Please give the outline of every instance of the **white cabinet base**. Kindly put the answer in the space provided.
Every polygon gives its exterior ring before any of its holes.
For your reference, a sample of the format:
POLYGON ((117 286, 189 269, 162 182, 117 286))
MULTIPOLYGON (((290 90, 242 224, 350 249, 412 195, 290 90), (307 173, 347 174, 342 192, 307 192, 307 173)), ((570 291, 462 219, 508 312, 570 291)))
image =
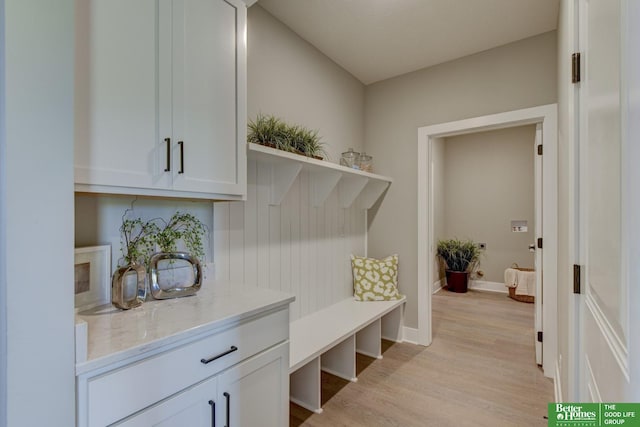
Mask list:
MULTIPOLYGON (((102 427, 106 425, 145 426, 208 427, 212 425, 212 416, 214 409, 217 425, 228 425, 227 419, 236 420, 232 425, 282 426, 288 421, 289 319, 288 305, 274 309, 263 309, 244 320, 224 324, 219 328, 193 337, 176 347, 158 348, 135 354, 131 358, 81 373, 77 379, 77 427, 102 427)), ((156 321, 161 323, 163 318, 170 318, 162 309, 172 310, 170 306, 161 306, 156 313, 156 321)), ((139 321, 140 317, 131 316, 128 320, 139 321)), ((135 333, 135 329, 127 331, 135 333)))

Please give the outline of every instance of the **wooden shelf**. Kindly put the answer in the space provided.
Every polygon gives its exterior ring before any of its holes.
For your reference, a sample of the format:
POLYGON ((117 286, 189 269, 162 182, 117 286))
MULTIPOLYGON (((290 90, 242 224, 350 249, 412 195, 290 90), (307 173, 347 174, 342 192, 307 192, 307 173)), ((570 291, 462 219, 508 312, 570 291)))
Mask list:
POLYGON ((280 204, 298 175, 303 170, 308 171, 311 179, 311 199, 314 207, 318 207, 323 205, 326 199, 336 186, 338 187, 340 205, 344 208, 349 208, 357 200, 361 208, 370 209, 392 182, 391 178, 350 168, 325 161, 299 155, 252 143, 247 143, 247 157, 271 166, 271 192, 270 203, 274 205, 280 204))

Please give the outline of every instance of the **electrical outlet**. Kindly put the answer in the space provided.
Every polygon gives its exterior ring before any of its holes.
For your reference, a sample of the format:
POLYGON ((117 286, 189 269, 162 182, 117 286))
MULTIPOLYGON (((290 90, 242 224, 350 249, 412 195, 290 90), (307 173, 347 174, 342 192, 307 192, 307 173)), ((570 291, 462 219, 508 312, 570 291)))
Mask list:
POLYGON ((478 247, 482 250, 486 250, 486 243, 478 243, 478 247))

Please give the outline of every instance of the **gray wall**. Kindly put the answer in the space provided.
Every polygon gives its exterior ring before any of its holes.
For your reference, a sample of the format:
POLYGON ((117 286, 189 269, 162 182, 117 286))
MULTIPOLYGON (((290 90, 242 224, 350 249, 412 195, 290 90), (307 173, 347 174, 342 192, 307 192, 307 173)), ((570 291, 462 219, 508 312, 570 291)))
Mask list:
POLYGON ((445 238, 460 238, 487 243, 487 249, 483 252, 479 269, 485 273, 482 280, 503 283, 504 270, 514 262, 523 267, 534 267, 534 254, 528 251, 528 245, 534 243, 534 201, 534 159, 535 125, 530 125, 450 137, 445 139, 444 180, 444 218, 445 238), (511 232, 510 220, 527 220, 528 232, 511 232))
POLYGON ((75 426, 75 371, 73 293, 73 153, 74 0, 47 2, 33 0, 8 0, 3 2, 4 12, 0 25, 4 34, 1 65, 5 80, 0 95, 2 122, 0 142, 2 154, 0 158, 0 198, 2 241, 0 279, 3 297, 0 301, 6 336, 6 353, 0 354, 0 363, 6 366, 6 379, 3 371, 1 387, 6 389, 6 407, 0 410, 0 425, 15 426, 75 426))
POLYGON ((384 202, 378 204, 369 216, 369 255, 382 256, 391 253, 398 253, 400 257, 400 288, 408 297, 405 321, 407 326, 417 328, 417 129, 423 126, 557 102, 557 77, 556 32, 544 34, 368 86, 365 95, 365 132, 366 148, 374 157, 377 172, 393 177, 394 181, 386 195, 384 202))
POLYGON ((257 4, 248 9, 248 117, 253 120, 258 113, 278 116, 289 122, 319 130, 330 160, 337 163, 341 153, 351 147, 358 151, 362 151, 364 140, 364 85, 315 48, 302 39, 257 4))

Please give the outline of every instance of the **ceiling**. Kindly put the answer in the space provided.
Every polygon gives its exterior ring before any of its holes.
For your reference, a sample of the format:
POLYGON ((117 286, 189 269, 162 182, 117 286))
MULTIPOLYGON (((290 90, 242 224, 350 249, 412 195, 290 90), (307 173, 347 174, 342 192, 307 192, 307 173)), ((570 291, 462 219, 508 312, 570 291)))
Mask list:
POLYGON ((260 0, 258 4, 365 84, 368 84, 468 55, 556 29, 558 16, 559 0, 260 0))

